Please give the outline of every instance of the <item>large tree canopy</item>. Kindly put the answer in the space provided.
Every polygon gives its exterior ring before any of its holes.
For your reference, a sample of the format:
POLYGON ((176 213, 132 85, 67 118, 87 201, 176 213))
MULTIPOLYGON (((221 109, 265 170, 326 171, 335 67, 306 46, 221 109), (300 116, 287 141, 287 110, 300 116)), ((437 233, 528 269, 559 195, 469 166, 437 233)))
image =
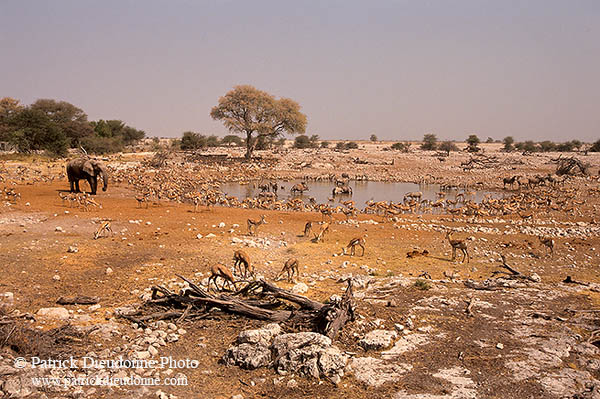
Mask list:
POLYGON ((277 99, 273 96, 250 85, 243 85, 235 87, 224 96, 220 98, 217 106, 213 107, 210 114, 213 119, 222 121, 229 131, 236 134, 245 134, 247 147, 246 158, 251 158, 259 137, 272 139, 284 133, 305 133, 307 118, 300 110, 300 104, 288 98, 277 99))
POLYGON ((73 147, 79 146, 82 138, 93 135, 93 131, 87 119, 87 116, 83 110, 65 101, 57 101, 53 99, 39 99, 29 106, 33 110, 44 113, 51 121, 61 128, 70 141, 70 145, 73 147))

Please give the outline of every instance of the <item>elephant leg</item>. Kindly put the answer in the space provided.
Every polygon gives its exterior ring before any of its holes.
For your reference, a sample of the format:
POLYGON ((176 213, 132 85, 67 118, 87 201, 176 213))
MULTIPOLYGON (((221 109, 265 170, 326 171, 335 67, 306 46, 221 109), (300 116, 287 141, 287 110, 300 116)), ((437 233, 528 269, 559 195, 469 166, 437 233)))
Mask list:
POLYGON ((74 182, 75 190, 76 193, 79 193, 80 191, 79 185, 79 181, 77 178, 74 182))
POLYGON ((87 178, 86 179, 90 187, 90 190, 92 195, 95 194, 94 186, 93 182, 93 178, 91 176, 87 178))
POLYGON ((75 183, 72 179, 70 182, 70 191, 71 193, 75 192, 75 183))

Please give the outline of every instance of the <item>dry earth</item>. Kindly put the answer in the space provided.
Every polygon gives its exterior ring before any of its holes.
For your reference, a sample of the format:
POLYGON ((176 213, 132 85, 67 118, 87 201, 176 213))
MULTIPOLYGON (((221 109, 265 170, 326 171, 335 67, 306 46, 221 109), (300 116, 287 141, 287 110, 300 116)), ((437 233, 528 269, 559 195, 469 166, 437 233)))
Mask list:
MULTIPOLYGON (((272 397, 361 398, 365 397, 424 398, 600 398, 600 353, 591 336, 599 328, 599 240, 597 178, 573 177, 556 191, 573 190, 577 207, 571 211, 538 212, 533 221, 524 221, 517 215, 495 215, 479 218, 405 214, 384 223, 381 216, 363 213, 349 221, 337 214, 329 236, 319 244, 301 236, 305 221, 321 221, 320 213, 214 207, 195 213, 191 204, 163 201, 160 206, 138 208, 131 186, 124 180, 96 196, 103 208, 87 212, 63 204, 57 193, 68 188, 65 178, 39 182, 41 176, 60 176, 62 163, 5 162, 2 183, 21 194, 15 205, 5 201, 0 208, 0 293, 11 292, 2 296, 3 312, 31 313, 34 317, 0 325, 0 397, 77 397, 100 398, 141 397, 191 398, 272 397), (306 296, 321 301, 343 293, 345 277, 354 276, 357 316, 332 343, 350 357, 344 377, 337 383, 294 375, 280 375, 270 368, 247 370, 222 364, 221 358, 242 330, 264 326, 264 322, 218 313, 204 320, 149 324, 145 330, 117 316, 119 308, 134 306, 148 298, 151 286, 162 285, 176 291, 186 285, 175 274, 180 274, 201 285, 212 265, 219 261, 231 266, 234 249, 247 250, 260 275, 272 281, 288 257, 300 260, 300 282, 307 284, 306 296), (107 359, 139 357, 152 345, 154 357, 198 360, 198 368, 140 370, 141 375, 185 378, 186 385, 139 387, 32 387, 32 376, 45 375, 49 370, 14 368, 14 358, 84 356, 107 359), (470 279, 479 285, 501 267, 500 253, 505 255, 507 263, 536 281, 506 278, 497 290, 475 290, 463 284, 470 279), (451 249, 443 233, 448 226, 457 229, 456 237, 466 239, 472 258, 469 264, 451 261, 451 249), (366 350, 358 343, 372 330, 394 331, 380 348, 366 350), (367 233, 365 256, 339 255, 351 237, 367 233), (100 296, 99 306, 55 304, 59 296, 100 296), (265 213, 267 221, 254 238, 246 235, 246 220, 265 213), (96 240, 91 239, 101 219, 111 219, 114 235, 96 240), (537 239, 538 234, 555 237, 555 254, 551 257, 537 239), (69 311, 54 318, 38 314, 40 308, 63 307, 69 311), (430 256, 407 259, 406 251, 427 249, 430 256), (562 283, 566 276, 589 285, 562 283), (69 333, 64 324, 74 326, 79 333, 69 333), (31 168, 19 175, 19 166, 31 168), (432 279, 419 278, 425 271, 432 279)), ((268 170, 261 163, 241 165, 235 163, 186 166, 201 179, 217 181, 349 173, 386 181, 421 181, 502 188, 502 177, 552 173, 554 165, 548 162, 559 154, 530 156, 497 153, 497 146, 486 147, 486 153, 499 157, 496 167, 463 171, 459 164, 470 157, 462 152, 440 162, 434 153, 418 152, 403 154, 380 150, 385 144, 362 144, 365 148, 344 154, 328 150, 296 151, 261 155, 273 159, 268 170)), ((109 160, 110 166, 137 165, 144 155, 128 154, 109 160)), ((599 156, 580 156, 597 176, 599 156)), ((78 375, 83 370, 54 370, 57 376, 78 375)), ((86 370, 87 375, 120 372, 124 370, 86 370)), ((295 284, 277 280, 279 287, 292 289, 295 284)))

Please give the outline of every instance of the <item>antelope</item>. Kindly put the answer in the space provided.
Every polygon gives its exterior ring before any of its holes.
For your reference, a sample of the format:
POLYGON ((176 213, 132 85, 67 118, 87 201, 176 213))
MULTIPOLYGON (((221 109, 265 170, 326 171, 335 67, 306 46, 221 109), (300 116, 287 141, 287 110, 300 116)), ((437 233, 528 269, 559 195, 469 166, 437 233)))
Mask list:
POLYGON ((239 275, 246 278, 249 273, 252 277, 254 274, 254 269, 251 263, 250 258, 244 251, 240 250, 236 250, 233 257, 234 263, 234 269, 239 267, 239 275), (244 270, 242 271, 242 265, 244 270))
POLYGON ((363 236, 357 237, 352 239, 347 246, 347 247, 343 248, 343 254, 346 254, 346 249, 350 247, 351 251, 350 256, 354 256, 355 254, 355 248, 358 246, 362 248, 362 252, 361 256, 364 256, 366 240, 365 239, 367 235, 366 234, 363 236))
POLYGON ((304 191, 308 191, 308 187, 305 182, 301 182, 294 185, 290 190, 292 194, 300 193, 301 195, 304 191))
POLYGON ((138 204, 138 207, 141 208, 143 203, 145 203, 145 208, 148 208, 148 199, 147 195, 143 195, 139 196, 136 196, 135 198, 138 204))
POLYGON ((470 261, 470 257, 468 253, 467 246, 464 240, 455 240, 451 238, 451 233, 452 232, 448 231, 446 233, 446 237, 450 244, 452 248, 452 260, 453 262, 456 258, 456 253, 457 249, 461 250, 463 254, 463 258, 461 262, 462 264, 464 261, 466 257, 468 264, 470 261))
POLYGON ((308 237, 312 230, 312 223, 311 221, 307 221, 304 228, 304 237, 308 237))
POLYGON ((61 192, 58 193, 58 194, 62 202, 62 206, 63 205, 69 201, 69 198, 70 194, 61 192))
POLYGON ((511 188, 512 188, 517 180, 518 175, 517 177, 516 175, 510 178, 504 178, 503 181, 504 189, 506 189, 506 186, 507 184, 511 186, 511 188))
POLYGON ((314 240, 315 242, 319 242, 320 241, 324 238, 325 234, 329 232, 329 228, 330 224, 328 222, 324 222, 321 226, 318 235, 315 235, 314 240))
POLYGON ((111 230, 111 225, 110 221, 106 221, 102 223, 102 224, 95 233, 93 239, 95 240, 99 238, 104 235, 105 231, 109 236, 113 234, 112 228, 111 230))
POLYGON ((261 215, 261 219, 257 221, 255 220, 249 219, 247 220, 248 234, 252 235, 256 234, 256 231, 259 226, 263 224, 267 224, 266 220, 265 219, 265 215, 261 215))
POLYGON ((555 243, 553 239, 548 237, 538 236, 540 243, 547 247, 549 249, 551 256, 553 256, 553 252, 554 246, 555 243))
POLYGON ((277 275, 276 279, 278 279, 286 272, 287 272, 288 278, 288 282, 292 283, 293 279, 294 271, 298 277, 299 275, 298 267, 299 261, 295 258, 289 258, 285 263, 281 272, 277 275))
POLYGON ((235 292, 237 289, 236 282, 230 270, 224 265, 219 263, 219 264, 211 266, 211 274, 208 280, 207 288, 210 290, 210 286, 211 280, 214 284, 218 291, 219 288, 216 282, 217 278, 221 278, 224 280, 221 289, 222 291, 224 289, 226 282, 230 288, 232 284, 235 292))

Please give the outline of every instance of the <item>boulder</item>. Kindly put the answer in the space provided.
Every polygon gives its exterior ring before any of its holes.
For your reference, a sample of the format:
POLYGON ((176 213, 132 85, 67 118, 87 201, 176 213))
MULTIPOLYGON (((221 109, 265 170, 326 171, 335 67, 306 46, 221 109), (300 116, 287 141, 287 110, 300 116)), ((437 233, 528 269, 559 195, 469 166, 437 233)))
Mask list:
POLYGON ((70 315, 68 311, 68 310, 63 307, 54 307, 50 308, 40 308, 36 314, 37 315, 41 317, 58 319, 63 320, 64 320, 68 319, 70 315))
POLYGON ((269 346, 273 340, 273 338, 281 333, 281 328, 279 324, 271 323, 260 329, 248 330, 243 331, 239 333, 237 340, 238 344, 246 343, 255 344, 260 344, 264 346, 269 346))
POLYGON ((366 334, 364 338, 360 340, 358 344, 365 350, 374 350, 386 348, 392 345, 393 340, 397 338, 397 331, 379 330, 374 330, 366 334))
POLYGON ((260 367, 267 366, 271 363, 271 352, 268 346, 262 344, 241 343, 241 344, 232 346, 228 348, 222 360, 228 365, 235 365, 247 369, 255 369, 260 367))

